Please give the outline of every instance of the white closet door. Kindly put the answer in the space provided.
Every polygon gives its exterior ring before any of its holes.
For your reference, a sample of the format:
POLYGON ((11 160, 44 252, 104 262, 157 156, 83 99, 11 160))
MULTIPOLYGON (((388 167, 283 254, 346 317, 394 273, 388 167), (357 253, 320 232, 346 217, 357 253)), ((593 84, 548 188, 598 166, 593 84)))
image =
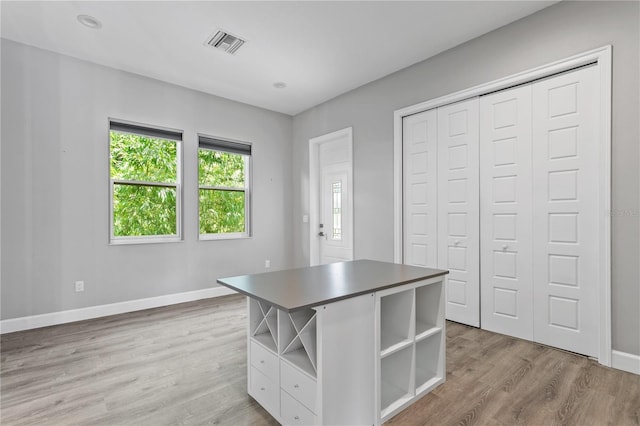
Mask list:
POLYGON ((436 109, 403 118, 403 161, 404 213, 403 224, 404 238, 403 263, 411 265, 427 267, 437 267, 437 180, 436 168, 437 132, 436 109))
POLYGON ((449 270, 446 288, 446 319, 478 327, 480 323, 479 242, 479 157, 478 97, 470 100, 438 108, 438 180, 439 184, 438 199, 438 267, 449 270))
POLYGON ((530 340, 533 338, 532 263, 532 241, 531 120, 531 85, 521 87, 485 96, 480 98, 480 186, 481 282, 482 328, 530 340))
POLYGON ((600 101, 597 67, 591 67, 538 82, 533 85, 534 220, 533 224, 534 242, 534 303, 536 311, 534 322, 534 341, 591 356, 598 356, 599 321, 598 292, 599 263, 598 254, 598 184, 599 168, 598 121, 600 101))

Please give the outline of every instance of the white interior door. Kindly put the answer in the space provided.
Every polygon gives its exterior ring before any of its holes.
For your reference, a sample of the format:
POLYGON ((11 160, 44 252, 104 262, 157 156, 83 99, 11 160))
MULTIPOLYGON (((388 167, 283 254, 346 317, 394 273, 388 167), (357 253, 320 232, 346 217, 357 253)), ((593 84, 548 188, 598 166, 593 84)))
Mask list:
POLYGON ((591 356, 598 356, 599 322, 599 278, 598 206, 599 148, 598 129, 600 101, 598 67, 590 67, 534 83, 533 88, 533 103, 534 219, 533 223, 534 243, 533 253, 534 271, 534 341, 591 356))
POLYGON ((479 120, 478 97, 466 101, 438 108, 438 202, 438 267, 449 270, 446 288, 446 317, 450 320, 478 327, 480 323, 480 279, 479 238, 479 120))
POLYGON ((353 195, 352 150, 352 129, 348 128, 315 138, 310 140, 310 264, 314 265, 353 260, 353 195))
POLYGON ((532 245, 531 114, 531 85, 521 87, 480 97, 480 177, 481 287, 481 328, 530 340, 533 338, 532 261, 532 245))
POLYGON ((437 267, 437 129, 437 114, 435 109, 403 118, 403 215, 403 263, 410 265, 426 267, 437 267))

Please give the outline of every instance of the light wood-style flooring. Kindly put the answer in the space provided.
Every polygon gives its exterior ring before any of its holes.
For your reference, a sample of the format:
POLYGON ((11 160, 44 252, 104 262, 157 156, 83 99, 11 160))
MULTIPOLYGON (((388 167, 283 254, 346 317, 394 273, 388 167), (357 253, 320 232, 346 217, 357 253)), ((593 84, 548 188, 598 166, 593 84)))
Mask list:
MULTIPOLYGON (((0 425, 233 425, 278 424, 246 392, 246 300, 240 296, 228 296, 75 323, 2 335, 1 339, 0 396, 0 425)), ((640 376, 607 368, 583 357, 524 341, 453 323, 447 323, 447 382, 392 419, 390 423, 404 425, 517 425, 636 425, 640 424, 640 376)))

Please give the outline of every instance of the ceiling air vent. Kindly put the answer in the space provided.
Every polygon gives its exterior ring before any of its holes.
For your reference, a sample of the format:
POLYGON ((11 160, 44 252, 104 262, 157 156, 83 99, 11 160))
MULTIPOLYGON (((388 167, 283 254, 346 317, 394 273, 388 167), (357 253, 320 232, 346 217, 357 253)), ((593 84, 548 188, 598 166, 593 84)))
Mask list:
POLYGON ((228 53, 233 54, 237 52, 237 51, 246 41, 238 37, 221 30, 218 30, 208 38, 205 43, 210 46, 224 51, 228 53))

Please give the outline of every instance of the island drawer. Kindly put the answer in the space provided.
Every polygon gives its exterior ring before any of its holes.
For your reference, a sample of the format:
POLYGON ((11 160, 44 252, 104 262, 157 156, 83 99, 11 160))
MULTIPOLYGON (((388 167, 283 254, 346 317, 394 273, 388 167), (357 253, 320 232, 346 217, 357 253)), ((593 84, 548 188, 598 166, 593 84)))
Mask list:
POLYGON ((282 389, 281 394, 281 416, 284 425, 311 425, 315 424, 315 415, 294 398, 282 389))
POLYGON ((280 393, 277 385, 263 374, 259 372, 256 368, 251 367, 250 386, 250 395, 252 396, 269 411, 277 414, 280 403, 279 399, 280 393))
POLYGON ((311 378, 287 362, 282 360, 280 362, 280 381, 282 389, 283 389, 313 412, 315 412, 316 388, 316 381, 311 378))
POLYGON ((279 374, 278 367, 278 356, 265 348, 261 345, 252 340, 250 344, 250 351, 251 365, 261 372, 270 380, 277 383, 279 374))

